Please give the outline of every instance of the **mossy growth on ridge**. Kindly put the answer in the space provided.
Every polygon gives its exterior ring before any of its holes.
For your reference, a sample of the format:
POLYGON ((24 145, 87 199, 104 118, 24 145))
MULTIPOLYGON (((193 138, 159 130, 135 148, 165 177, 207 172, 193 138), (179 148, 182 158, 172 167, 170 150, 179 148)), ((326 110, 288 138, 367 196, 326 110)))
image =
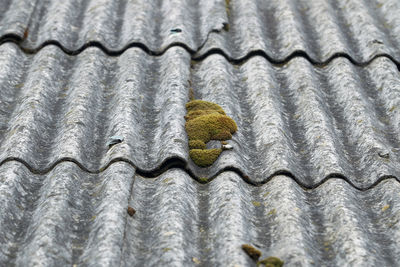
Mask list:
POLYGON ((256 261, 258 260, 261 255, 261 251, 252 246, 253 245, 247 244, 243 244, 242 247, 243 250, 247 253, 249 257, 256 261))
POLYGON ((203 141, 199 140, 190 140, 189 143, 189 148, 192 149, 206 149, 206 145, 203 141))
POLYGON ((283 261, 276 257, 269 257, 267 258, 257 262, 257 267, 262 267, 260 266, 269 267, 282 267, 284 263, 283 261))
POLYGON ((185 125, 189 140, 189 149, 190 147, 189 155, 195 164, 201 167, 208 167, 214 163, 222 151, 222 149, 206 149, 206 143, 212 140, 220 140, 222 141, 231 139, 233 133, 237 132, 237 126, 233 119, 226 115, 223 109, 218 105, 214 103, 201 100, 192 100, 186 104, 187 114, 185 117, 186 121, 186 125, 185 125))
POLYGON ((189 154, 192 159, 196 164, 197 165, 201 167, 206 167, 212 165, 217 159, 221 153, 223 149, 190 149, 189 154))

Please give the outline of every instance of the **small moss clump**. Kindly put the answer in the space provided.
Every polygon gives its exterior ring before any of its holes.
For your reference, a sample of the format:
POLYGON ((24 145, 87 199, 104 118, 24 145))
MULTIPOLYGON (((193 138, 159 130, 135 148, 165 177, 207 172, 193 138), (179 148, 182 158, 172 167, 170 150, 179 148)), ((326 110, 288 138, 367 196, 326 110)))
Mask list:
POLYGON ((206 177, 200 177, 199 180, 199 182, 204 184, 208 182, 208 178, 206 177))
POLYGON ((269 257, 267 258, 257 262, 257 266, 272 267, 282 267, 284 263, 283 261, 276 257, 269 257))
POLYGON ((216 160, 222 151, 221 149, 190 149, 189 154, 192 159, 196 164, 197 165, 201 167, 206 167, 212 165, 216 160))
POLYGON ((242 248, 253 260, 257 261, 260 256, 261 256, 261 252, 259 250, 248 244, 244 244, 243 243, 242 248))
POLYGON ((220 140, 222 141, 231 139, 233 133, 237 132, 237 126, 233 119, 226 115, 223 109, 217 104, 201 100, 192 100, 186 104, 187 114, 185 117, 186 121, 186 129, 189 139, 190 156, 192 159, 198 166, 205 167, 212 165, 222 151, 221 149, 206 149, 206 143, 212 140, 220 140))

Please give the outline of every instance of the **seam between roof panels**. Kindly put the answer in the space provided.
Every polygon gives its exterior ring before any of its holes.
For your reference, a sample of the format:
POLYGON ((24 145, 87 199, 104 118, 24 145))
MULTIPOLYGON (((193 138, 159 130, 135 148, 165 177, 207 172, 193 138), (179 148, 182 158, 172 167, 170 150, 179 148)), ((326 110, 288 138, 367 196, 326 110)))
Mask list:
POLYGON ((199 51, 205 46, 208 41, 209 37, 211 33, 218 33, 222 30, 218 29, 213 29, 209 31, 203 43, 195 50, 191 48, 184 43, 178 42, 173 42, 164 48, 159 51, 154 51, 149 48, 144 44, 140 42, 131 42, 121 49, 117 50, 111 50, 104 46, 101 42, 97 41, 90 41, 84 44, 79 48, 75 50, 71 50, 63 46, 59 41, 51 39, 44 42, 35 48, 24 47, 23 42, 25 40, 18 35, 13 33, 7 34, 0 37, 0 45, 10 42, 16 44, 24 53, 29 54, 35 54, 43 48, 47 46, 52 45, 59 47, 65 54, 73 56, 78 55, 85 50, 91 47, 96 47, 100 49, 109 56, 115 57, 119 56, 124 53, 127 49, 135 47, 137 48, 141 48, 143 51, 152 56, 160 56, 167 52, 167 50, 173 47, 181 47, 185 49, 189 53, 193 55, 199 51))
MULTIPOLYGON (((124 226, 124 230, 123 234, 122 243, 120 246, 120 255, 119 262, 118 266, 122 266, 124 249, 124 243, 125 243, 128 226, 127 227, 128 223, 129 216, 125 216, 124 220, 125 222, 124 226)), ((128 208, 130 207, 129 202, 132 196, 133 190, 134 184, 135 186, 136 177, 136 173, 135 173, 133 177, 133 180, 130 187, 129 192, 128 198, 127 200, 128 208)), ((136 171, 136 169, 134 170, 136 171)))
MULTIPOLYGON (((275 59, 262 50, 256 50, 249 52, 244 56, 239 58, 233 58, 229 56, 220 48, 214 48, 207 51, 203 54, 196 56, 196 53, 201 50, 208 40, 208 36, 203 44, 195 51, 183 43, 177 42, 172 43, 160 51, 153 51, 144 44, 139 42, 134 42, 127 45, 123 48, 119 50, 110 50, 97 41, 93 41, 86 43, 77 50, 70 50, 64 47, 56 40, 48 40, 36 48, 26 48, 21 43, 23 40, 17 34, 8 34, 0 37, 0 45, 7 43, 14 43, 26 54, 35 54, 47 46, 52 45, 56 46, 62 50, 66 54, 72 56, 78 55, 88 48, 94 47, 100 49, 107 55, 111 57, 117 57, 123 54, 127 50, 131 48, 140 48, 146 53, 151 56, 161 56, 171 48, 176 47, 180 47, 186 50, 191 56, 192 60, 199 62, 212 55, 221 55, 229 62, 235 65, 239 65, 244 63, 253 57, 258 56, 264 57, 267 60, 272 64, 280 66, 289 63, 292 59, 301 57, 307 59, 313 66, 320 67, 324 67, 330 64, 335 58, 346 58, 354 65, 361 67, 369 65, 370 63, 379 58, 384 57, 392 61, 400 72, 400 63, 390 55, 385 53, 377 54, 368 60, 363 62, 359 62, 352 58, 349 54, 341 52, 335 53, 324 61, 319 61, 312 58, 304 50, 295 50, 289 55, 282 59, 275 59)), ((209 34, 216 31, 218 30, 212 30, 209 34)))
POLYGON ((280 170, 276 171, 265 179, 259 182, 252 181, 249 176, 245 175, 241 170, 235 167, 225 167, 212 176, 208 178, 206 182, 200 177, 196 176, 183 159, 179 158, 167 158, 158 168, 151 170, 144 170, 137 167, 134 163, 127 159, 123 158, 116 158, 112 160, 106 165, 98 170, 90 170, 74 159, 66 157, 58 160, 49 167, 41 170, 34 168, 22 159, 14 157, 4 159, 0 164, 0 167, 7 162, 18 162, 22 164, 33 174, 44 175, 50 172, 59 164, 66 162, 70 162, 75 164, 82 170, 91 174, 99 174, 109 168, 113 163, 124 162, 135 168, 135 173, 145 178, 155 178, 172 169, 183 169, 191 178, 199 183, 204 184, 208 183, 217 178, 221 174, 225 172, 233 172, 240 176, 243 181, 248 184, 256 187, 264 185, 277 176, 285 176, 290 178, 300 186, 304 190, 312 190, 317 188, 332 179, 340 179, 344 181, 354 188, 360 191, 366 191, 372 189, 382 182, 389 179, 394 179, 400 183, 400 179, 393 175, 385 175, 379 176, 375 182, 366 187, 360 187, 351 182, 347 177, 339 173, 331 173, 326 176, 320 181, 311 186, 307 185, 302 182, 293 174, 287 170, 280 170))

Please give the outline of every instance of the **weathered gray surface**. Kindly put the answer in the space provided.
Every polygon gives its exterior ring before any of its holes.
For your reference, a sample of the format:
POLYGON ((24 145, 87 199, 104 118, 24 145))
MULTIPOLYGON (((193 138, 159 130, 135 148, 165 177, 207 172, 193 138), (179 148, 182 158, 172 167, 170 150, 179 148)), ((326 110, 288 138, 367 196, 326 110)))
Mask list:
POLYGON ((135 170, 127 163, 115 163, 99 175, 93 175, 81 170, 76 164, 67 162, 60 163, 46 175, 33 175, 23 164, 16 162, 8 162, 0 166, 0 266, 7 266, 70 266, 75 263, 109 266, 117 266, 121 258, 121 248, 123 244, 126 220, 126 211, 134 178, 135 170))
POLYGON ((24 1, 14 0, 8 6, 4 5, 5 12, 0 15, 0 36, 13 35, 24 39, 22 46, 31 49, 36 49, 49 42, 57 42, 68 51, 73 51, 81 49, 91 43, 95 42, 111 51, 121 50, 132 44, 139 44, 154 52, 163 50, 176 43, 184 44, 188 49, 197 50, 206 40, 210 31, 221 31, 227 21, 226 9, 224 0, 187 0, 149 1, 145 0, 133 1, 118 0, 114 1, 102 0, 69 0, 65 1, 39 0, 35 7, 33 1, 24 1), (180 32, 170 31, 178 28, 180 32), (23 17, 21 11, 25 14, 23 17), (27 28, 27 37, 25 32, 27 28))
POLYGON ((26 163, 34 172, 47 172, 61 160, 72 160, 85 170, 95 172, 103 170, 110 162, 123 160, 144 171, 156 171, 169 159, 175 159, 188 166, 197 177, 211 177, 226 169, 236 168, 254 182, 265 182, 267 178, 279 172, 291 173, 303 186, 314 187, 330 176, 346 177, 350 183, 360 188, 368 188, 387 175, 399 176, 400 78, 397 68, 388 58, 378 58, 366 67, 356 67, 344 58, 335 59, 327 67, 313 67, 305 58, 296 58, 283 66, 275 67, 264 58, 256 56, 239 66, 232 65, 221 55, 213 55, 191 66, 189 54, 182 48, 172 48, 160 57, 149 56, 139 48, 131 48, 118 57, 109 57, 97 48, 89 48, 77 56, 67 56, 56 46, 47 46, 35 55, 24 55, 15 44, 0 45, 0 111, 0 161, 16 159, 26 163), (234 150, 224 152, 213 166, 200 169, 189 161, 184 115, 191 85, 197 98, 219 103, 238 124, 238 131, 229 142, 234 150), (122 136, 124 141, 109 148, 107 144, 111 136, 122 136))
POLYGON ((357 190, 341 179, 332 179, 315 189, 305 191, 289 177, 278 176, 259 188, 246 184, 235 172, 224 172, 206 185, 198 184, 181 169, 171 169, 153 180, 134 175, 135 170, 127 163, 114 163, 100 175, 88 174, 72 163, 62 162, 45 175, 35 175, 19 162, 9 162, 0 166, 0 255, 0 265, 30 266, 36 264, 44 266, 63 266, 75 264, 87 266, 146 266, 164 265, 169 266, 195 266, 193 258, 199 259, 202 266, 252 266, 252 261, 241 249, 241 244, 250 243, 262 250, 263 257, 276 256, 284 260, 287 266, 378 266, 394 266, 400 261, 399 254, 400 185, 393 179, 385 180, 372 189, 362 192, 357 190), (133 217, 128 216, 126 209, 129 204, 137 211, 133 217))
POLYGON ((0 82, 0 266, 188 266, 254 266, 254 262, 241 250, 241 244, 250 243, 260 249, 265 257, 276 256, 284 260, 286 266, 398 266, 400 262, 400 72, 400 2, 393 0, 323 0, 319 1, 207 0, 126 1, 86 0, 3 0, 0 4, 0 82), (189 160, 184 115, 191 87, 196 98, 216 102, 238 123, 238 131, 229 142, 233 150, 223 152, 215 164, 208 168, 198 168, 189 160), (127 213, 128 204, 137 211, 131 218, 127 213), (207 184, 197 183, 206 177, 213 179, 207 184))
POLYGON ((128 220, 123 256, 124 263, 138 265, 164 263, 169 266, 186 266, 193 265, 193 257, 198 258, 204 266, 252 266, 251 259, 240 250, 241 244, 250 243, 260 248, 264 257, 275 256, 282 258, 288 266, 371 266, 378 265, 391 266, 400 260, 397 254, 400 247, 398 242, 400 213, 399 204, 400 190, 399 183, 393 179, 384 181, 376 187, 365 192, 358 191, 341 179, 333 179, 313 190, 304 191, 288 177, 278 176, 261 187, 250 186, 244 183, 238 175, 232 172, 225 172, 207 185, 200 185, 194 182, 181 170, 173 169, 154 179, 136 178, 129 203, 138 210, 134 218, 128 220))
POLYGON ((306 53, 313 61, 324 62, 339 54, 346 54, 358 63, 364 63, 379 55, 388 55, 400 63, 400 20, 398 16, 400 9, 400 3, 395 0, 351 0, 296 1, 292 0, 275 1, 253 0, 231 0, 229 6, 225 0, 181 0, 155 1, 139 0, 135 1, 79 0, 45 0, 37 1, 15 0, 3 2, 0 12, 0 38, 10 37, 22 39, 22 47, 35 50, 50 42, 56 43, 71 53, 81 50, 88 45, 95 43, 112 52, 121 52, 129 46, 138 46, 155 53, 163 52, 170 46, 179 44, 196 53, 196 57, 200 57, 211 51, 217 50, 234 59, 240 59, 253 52, 259 51, 276 61, 282 61, 294 53, 306 53), (223 29, 225 23, 229 23, 229 32, 223 29), (170 32, 179 28, 181 32, 170 32))
POLYGON ((2 131, 1 145, 4 149, 0 158, 4 160, 11 157, 20 158, 37 171, 45 171, 61 159, 73 159, 87 169, 95 171, 105 167, 112 159, 125 158, 144 169, 154 169, 169 157, 187 157, 187 142, 184 127, 185 103, 187 102, 190 55, 182 48, 169 50, 162 58, 152 57, 138 48, 131 49, 118 58, 110 58, 97 48, 90 48, 77 57, 67 56, 58 48, 54 46, 46 47, 34 56, 25 56, 15 45, 6 44, 1 47, 1 57, 5 57, 5 62, 1 64, 2 87, 1 102, 3 113, 1 119, 2 131), (108 148, 108 139, 114 135, 124 136, 124 142, 108 148))
POLYGON ((400 25, 398 15, 400 8, 400 4, 397 0, 382 1, 344 0, 314 1, 302 0, 298 1, 292 0, 273 1, 253 0, 231 0, 229 22, 231 31, 218 34, 212 33, 207 43, 196 55, 200 56, 210 50, 218 50, 235 59, 241 59, 251 52, 260 51, 274 61, 283 61, 296 52, 304 53, 315 62, 325 62, 333 56, 343 53, 359 63, 364 63, 379 55, 385 54, 395 58, 399 63, 400 35, 400 25))

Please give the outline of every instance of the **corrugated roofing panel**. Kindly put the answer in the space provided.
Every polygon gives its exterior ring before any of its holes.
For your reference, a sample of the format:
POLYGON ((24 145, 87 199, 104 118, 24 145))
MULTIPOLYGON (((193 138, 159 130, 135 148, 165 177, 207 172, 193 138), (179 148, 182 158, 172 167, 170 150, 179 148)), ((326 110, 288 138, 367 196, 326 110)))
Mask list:
POLYGON ((0 47, 0 61, 1 114, 0 158, 2 162, 15 159, 25 163, 35 172, 45 173, 62 160, 74 161, 85 170, 99 172, 112 162, 123 160, 145 172, 161 170, 174 159, 179 166, 186 165, 198 177, 209 177, 232 168, 240 172, 252 182, 259 183, 278 173, 295 176, 299 183, 310 188, 330 177, 347 177, 353 185, 362 188, 370 187, 381 178, 392 175, 399 177, 399 167, 400 79, 396 66, 388 58, 378 58, 366 67, 356 67, 344 58, 335 59, 325 67, 313 67, 305 58, 296 58, 282 66, 274 66, 262 57, 256 56, 241 65, 232 65, 221 55, 211 55, 201 62, 191 65, 190 56, 183 48, 171 48, 161 57, 151 57, 139 48, 129 49, 118 57, 109 57, 97 48, 89 48, 77 56, 68 56, 55 46, 48 46, 35 55, 24 55, 15 44, 5 44, 0 47), (189 160, 184 115, 190 87, 194 90, 196 98, 218 103, 238 123, 238 131, 230 142, 234 150, 223 152, 217 162, 209 168, 198 168, 189 160), (116 135, 122 136, 125 141, 110 148, 106 145, 109 138, 116 135))
POLYGON ((8 162, 1 165, 0 170, 0 244, 0 266, 28 266, 32 265, 49 266, 66 266, 77 262, 84 263, 118 265, 121 255, 121 250, 126 221, 126 211, 133 181, 135 170, 128 163, 113 163, 108 169, 98 175, 90 174, 80 169, 76 164, 67 162, 60 163, 46 175, 40 175, 32 174, 25 166, 18 162, 8 162))
POLYGON ((150 266, 160 264, 171 266, 194 266, 199 260, 203 266, 252 266, 252 261, 241 249, 242 244, 249 243, 259 248, 263 256, 276 256, 285 261, 285 266, 299 265, 304 266, 322 265, 331 266, 391 266, 400 261, 399 251, 400 188, 397 180, 389 179, 364 192, 359 191, 341 179, 331 179, 319 187, 311 190, 304 190, 289 177, 279 175, 259 188, 246 183, 235 172, 224 172, 207 184, 198 184, 182 169, 170 169, 158 177, 149 179, 134 174, 134 169, 128 164, 121 162, 113 164, 101 174, 88 174, 73 163, 65 162, 59 164, 46 175, 33 174, 19 162, 9 162, 0 166, 0 229, 1 235, 0 264, 25 266, 31 264, 58 266, 75 264, 89 266, 117 266, 150 266), (137 211, 131 218, 127 213, 126 209, 129 204, 137 211))
POLYGON ((210 183, 203 185, 196 184, 181 170, 173 169, 154 179, 144 179, 138 176, 134 184, 130 204, 137 209, 137 217, 127 221, 127 235, 125 241, 123 258, 126 264, 132 263, 139 266, 147 263, 151 265, 160 262, 170 265, 193 265, 191 257, 196 257, 206 266, 252 266, 252 261, 239 247, 245 243, 251 243, 261 250, 263 257, 276 256, 284 260, 286 266, 311 266, 315 265, 338 266, 372 266, 381 264, 389 266, 400 260, 396 255, 399 249, 398 237, 399 199, 399 183, 393 179, 383 182, 373 189, 363 192, 356 190, 343 180, 333 179, 315 189, 303 191, 291 178, 279 175, 261 187, 255 187, 244 183, 238 175, 232 172, 224 172, 210 183), (151 240, 151 242, 137 242, 137 235, 141 236, 140 240, 151 240))
POLYGON ((132 44, 138 43, 152 51, 161 51, 176 43, 185 44, 189 49, 197 50, 205 41, 209 32, 222 30, 227 19, 225 0, 209 0, 205 1, 189 0, 147 1, 118 1, 98 0, 90 1, 82 0, 54 1, 50 0, 38 1, 33 9, 33 4, 15 0, 10 3, 5 13, 0 18, 0 36, 12 36, 24 39, 22 46, 32 49, 36 49, 44 44, 54 41, 58 43, 67 50, 72 51, 78 50, 93 42, 99 43, 107 49, 112 50, 120 50, 132 44), (18 16, 22 11, 28 15, 18 16))
POLYGON ((361 63, 367 62, 378 55, 388 55, 399 62, 399 51, 400 45, 398 15, 400 7, 398 1, 364 1, 360 0, 350 1, 343 0, 327 1, 295 1, 289 0, 275 1, 231 0, 229 23, 232 30, 218 34, 212 33, 208 41, 196 55, 200 56, 210 50, 221 50, 232 59, 240 59, 254 51, 260 51, 266 54, 273 61, 283 61, 297 53, 304 54, 315 62, 324 62, 337 55, 347 55, 356 62, 361 63))
POLYGON ((184 124, 185 106, 188 90, 184 85, 188 84, 190 55, 183 49, 172 49, 163 58, 154 58, 137 48, 130 50, 122 57, 110 58, 97 48, 91 48, 76 57, 67 56, 58 48, 54 46, 46 47, 34 56, 25 56, 15 45, 6 44, 2 56, 11 57, 14 64, 10 62, 2 64, 3 87, 4 91, 2 102, 3 118, 2 116, 3 134, 2 143, 5 148, 3 159, 11 157, 19 158, 25 161, 33 168, 40 171, 49 168, 63 157, 75 160, 85 168, 95 171, 105 167, 110 161, 123 157, 146 169, 155 168, 170 156, 187 157, 187 144, 184 124), (123 144, 107 149, 108 138, 115 135, 122 135, 125 139, 123 144), (15 73, 23 73, 12 82, 7 78, 15 73))
MULTIPOLYGON (((400 131, 400 22, 398 16, 400 5, 396 0, 311 1, 213 0, 124 1, 90 0, 45 1, 4 0, 0 5, 0 168, 0 265, 87 266, 150 266, 154 265, 183 266, 250 266, 255 264, 241 249, 242 244, 249 243, 261 250, 263 257, 276 256, 284 260, 286 266, 395 266, 399 263, 400 131), (210 168, 199 168, 189 159, 184 114, 191 90, 196 98, 217 103, 238 123, 238 131, 229 142, 234 150, 224 151, 210 168), (124 140, 111 147, 107 145, 114 135, 124 140), (137 211, 132 217, 127 214, 128 205, 137 211)), ((219 142, 211 142, 209 146, 220 146, 219 142)))
POLYGON ((197 1, 193 0, 145 1, 70 0, 61 2, 54 0, 38 1, 35 5, 29 1, 19 1, 15 0, 3 5, 4 12, 0 13, 0 39, 13 39, 29 50, 35 50, 48 43, 57 43, 70 53, 78 52, 87 46, 96 43, 111 52, 120 52, 128 46, 138 46, 150 52, 160 53, 172 45, 184 46, 198 57, 202 57, 212 51, 218 50, 233 59, 240 59, 253 52, 260 51, 274 61, 282 61, 297 53, 304 53, 314 61, 325 62, 333 56, 344 54, 359 63, 364 63, 379 55, 386 55, 400 62, 400 25, 398 17, 400 5, 396 0, 382 1, 378 0, 334 1, 291 1, 234 0, 228 1, 219 0, 197 1))

